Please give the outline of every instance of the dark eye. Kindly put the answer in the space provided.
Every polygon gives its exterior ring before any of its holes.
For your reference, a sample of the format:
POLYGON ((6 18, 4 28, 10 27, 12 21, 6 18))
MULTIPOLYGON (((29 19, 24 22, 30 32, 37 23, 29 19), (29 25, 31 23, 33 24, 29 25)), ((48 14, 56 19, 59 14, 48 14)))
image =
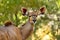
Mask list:
POLYGON ((37 18, 37 15, 36 16, 37 18))
POLYGON ((40 13, 43 14, 44 14, 44 12, 40 13))
POLYGON ((31 17, 30 15, 29 17, 31 17))

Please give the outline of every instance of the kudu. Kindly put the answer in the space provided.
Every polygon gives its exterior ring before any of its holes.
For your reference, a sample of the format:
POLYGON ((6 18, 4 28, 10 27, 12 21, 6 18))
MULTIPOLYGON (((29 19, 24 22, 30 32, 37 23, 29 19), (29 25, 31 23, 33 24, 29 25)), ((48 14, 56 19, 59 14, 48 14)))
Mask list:
POLYGON ((29 18, 28 21, 23 25, 21 25, 23 26, 19 28, 17 27, 10 21, 5 22, 5 25, 1 27, 0 28, 0 40, 26 40, 30 35, 32 33, 35 21, 36 21, 37 13, 36 11, 28 11, 26 10, 28 9, 24 9, 22 10, 24 17, 26 14, 29 18), (26 13, 27 11, 27 14, 26 13))
POLYGON ((22 39, 25 40, 27 39, 25 38, 28 38, 31 33, 32 33, 34 28, 34 24, 36 20, 37 15, 38 15, 37 11, 29 10, 28 12, 26 8, 23 8, 22 11, 24 16, 28 16, 28 21, 23 25, 22 26, 21 28, 20 26, 20 30, 22 35, 22 39))

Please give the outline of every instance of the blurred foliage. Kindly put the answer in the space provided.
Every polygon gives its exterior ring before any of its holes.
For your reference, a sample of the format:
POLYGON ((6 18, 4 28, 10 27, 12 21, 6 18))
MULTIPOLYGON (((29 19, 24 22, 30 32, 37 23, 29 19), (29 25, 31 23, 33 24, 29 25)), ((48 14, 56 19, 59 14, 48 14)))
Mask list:
MULTIPOLYGON (((47 12, 45 13, 50 14, 56 14, 56 15, 60 14, 60 0, 0 0, 0 25, 4 25, 3 24, 6 20, 10 20, 17 25, 17 26, 22 24, 25 23, 28 17, 26 17, 22 16, 21 7, 32 8, 34 11, 34 9, 38 9, 38 11, 40 7, 45 6, 46 6, 47 12)), ((35 25, 35 29, 33 35, 32 34, 32 39, 31 38, 28 38, 28 40, 31 40, 29 39, 33 40, 39 40, 41 39, 37 37, 36 32, 36 31, 43 26, 40 25, 45 24, 45 25, 51 20, 47 19, 47 17, 42 18, 44 19, 39 19, 35 25), (35 38, 34 39, 34 37, 35 37, 35 38)), ((56 23, 60 23, 58 22, 54 20, 56 23)), ((38 32, 39 32, 38 30, 37 34, 38 32)), ((46 34, 46 33, 45 32, 45 34, 46 34)), ((38 35, 39 35, 40 34, 38 34, 38 35)))
POLYGON ((24 20, 22 19, 26 20, 24 18, 20 19, 19 18, 21 15, 22 17, 21 13, 20 8, 21 10, 21 7, 31 8, 36 9, 38 9, 42 6, 46 6, 46 7, 48 11, 48 13, 54 13, 52 12, 57 13, 58 9, 59 11, 60 5, 59 0, 44 0, 46 1, 42 0, 0 0, 0 21, 1 23, 0 24, 2 25, 4 21, 9 20, 13 21, 14 22, 18 25, 20 23, 17 23, 21 21, 19 20, 24 20), (17 17, 18 16, 19 14, 19 17, 17 17), (18 22, 16 23, 17 20, 18 22), (16 20, 16 16, 17 18, 16 20))

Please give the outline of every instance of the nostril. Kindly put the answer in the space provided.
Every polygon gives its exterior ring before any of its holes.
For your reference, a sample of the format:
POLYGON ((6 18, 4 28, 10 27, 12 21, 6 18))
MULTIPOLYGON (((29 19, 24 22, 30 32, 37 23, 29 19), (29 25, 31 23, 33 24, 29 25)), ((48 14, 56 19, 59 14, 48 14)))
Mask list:
POLYGON ((34 24, 36 21, 37 20, 33 20, 34 24))

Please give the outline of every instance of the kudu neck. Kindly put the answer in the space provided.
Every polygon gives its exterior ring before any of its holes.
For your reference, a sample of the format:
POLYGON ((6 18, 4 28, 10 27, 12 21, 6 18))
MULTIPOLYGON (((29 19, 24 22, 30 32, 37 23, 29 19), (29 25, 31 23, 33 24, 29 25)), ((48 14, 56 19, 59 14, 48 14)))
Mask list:
POLYGON ((32 32, 33 31, 34 23, 30 22, 30 20, 28 20, 20 29, 22 35, 22 39, 24 40, 28 38, 32 32))

